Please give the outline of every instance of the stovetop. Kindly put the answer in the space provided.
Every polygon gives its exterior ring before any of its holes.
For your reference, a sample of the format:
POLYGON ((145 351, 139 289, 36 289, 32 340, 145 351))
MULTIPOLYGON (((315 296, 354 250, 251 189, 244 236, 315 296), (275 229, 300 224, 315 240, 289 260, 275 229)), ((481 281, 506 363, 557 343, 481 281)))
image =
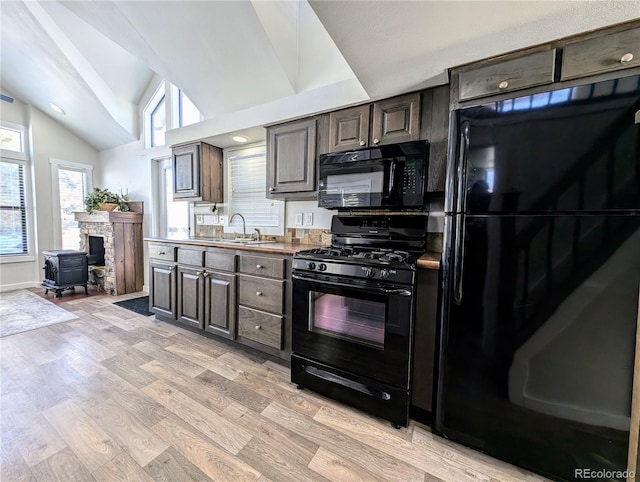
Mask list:
POLYGON ((379 282, 414 283, 417 260, 425 252, 426 224, 427 218, 423 215, 371 215, 367 216, 337 215, 332 217, 332 243, 330 247, 312 249, 298 252, 294 257, 293 264, 294 275, 307 277, 324 278, 329 276, 357 278, 379 282))
POLYGON ((329 246, 331 247, 319 248, 304 251, 297 253, 307 258, 312 258, 320 260, 360 263, 367 260, 370 264, 377 263, 384 264, 393 264, 394 266, 411 268, 411 267, 422 253, 411 252, 407 250, 393 249, 374 247, 350 246, 329 246))

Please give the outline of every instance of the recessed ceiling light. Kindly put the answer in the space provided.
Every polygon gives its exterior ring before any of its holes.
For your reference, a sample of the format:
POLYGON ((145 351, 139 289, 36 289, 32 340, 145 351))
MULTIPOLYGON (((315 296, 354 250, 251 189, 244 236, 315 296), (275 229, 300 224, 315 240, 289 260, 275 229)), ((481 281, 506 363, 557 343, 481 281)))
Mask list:
POLYGON ((65 111, 55 103, 50 103, 50 105, 51 109, 60 114, 65 115, 65 111))
POLYGON ((240 135, 236 135, 232 137, 233 141, 240 143, 245 143, 249 140, 248 137, 240 135))

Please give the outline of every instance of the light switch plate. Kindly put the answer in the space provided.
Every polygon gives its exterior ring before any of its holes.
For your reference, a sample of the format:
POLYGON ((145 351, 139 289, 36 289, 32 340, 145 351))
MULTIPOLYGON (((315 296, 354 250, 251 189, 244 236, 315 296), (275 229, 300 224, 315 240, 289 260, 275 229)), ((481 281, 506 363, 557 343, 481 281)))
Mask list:
POLYGON ((219 214, 218 219, 219 224, 224 225, 226 225, 226 216, 222 215, 220 215, 219 214))
POLYGON ((295 213, 295 225, 298 226, 302 226, 303 224, 303 213, 299 212, 300 213, 295 213))
POLYGON ((313 213, 305 213, 304 216, 304 225, 307 226, 312 226, 313 224, 313 213))
POLYGON ((200 215, 202 214, 196 216, 196 223, 199 224, 203 224, 204 222, 204 215, 200 215))

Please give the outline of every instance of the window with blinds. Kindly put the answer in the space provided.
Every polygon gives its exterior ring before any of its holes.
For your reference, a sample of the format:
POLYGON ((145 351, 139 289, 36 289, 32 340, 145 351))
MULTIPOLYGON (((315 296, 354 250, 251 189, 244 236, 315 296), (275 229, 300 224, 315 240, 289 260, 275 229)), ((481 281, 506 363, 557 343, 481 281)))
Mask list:
MULTIPOLYGON (((230 187, 229 200, 229 219, 235 212, 244 215, 247 227, 256 228, 278 228, 272 231, 265 231, 265 234, 279 234, 283 229, 281 222, 284 210, 283 202, 266 198, 266 157, 264 149, 249 148, 233 152, 228 155, 229 183, 230 187)), ((242 228, 242 220, 236 216, 231 226, 242 228)))
POLYGON ((28 239, 26 193, 25 172, 26 162, 1 159, 0 164, 0 256, 13 255, 22 255, 28 253, 28 239))

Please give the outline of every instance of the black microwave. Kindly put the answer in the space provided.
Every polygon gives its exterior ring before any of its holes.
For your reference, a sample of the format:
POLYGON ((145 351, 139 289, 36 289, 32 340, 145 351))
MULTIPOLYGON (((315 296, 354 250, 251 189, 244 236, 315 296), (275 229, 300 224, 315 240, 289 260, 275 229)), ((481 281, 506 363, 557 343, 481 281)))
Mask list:
POLYGON ((425 140, 380 146, 368 149, 335 153, 321 154, 319 158, 319 174, 318 207, 332 209, 352 209, 371 208, 394 209, 400 208, 421 209, 425 207, 425 196, 428 177, 428 144, 425 140))

